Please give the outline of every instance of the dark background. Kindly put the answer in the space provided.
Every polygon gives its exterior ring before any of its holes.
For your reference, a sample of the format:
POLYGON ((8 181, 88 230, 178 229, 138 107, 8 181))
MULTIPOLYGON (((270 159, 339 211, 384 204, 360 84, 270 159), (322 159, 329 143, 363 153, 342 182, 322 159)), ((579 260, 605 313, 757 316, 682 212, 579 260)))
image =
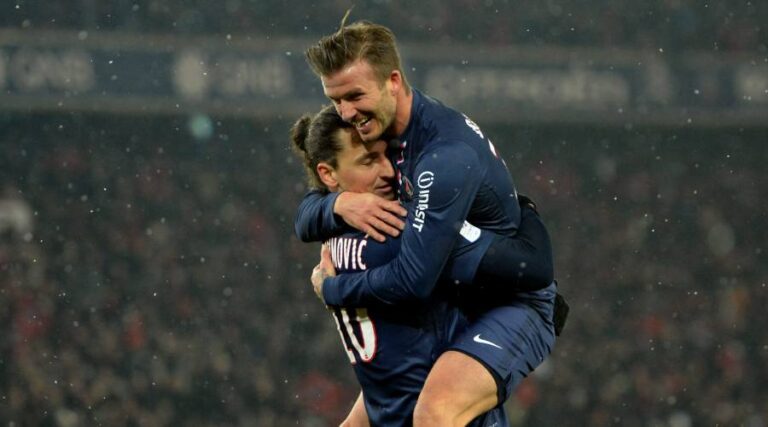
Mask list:
MULTIPOLYGON (((267 89, 257 100, 213 94, 189 103, 169 84, 135 80, 167 65, 135 59, 117 75, 144 91, 138 101, 131 90, 109 86, 110 74, 97 68, 93 85, 72 89, 69 82, 24 86, 22 76, 57 67, 43 62, 15 75, 18 52, 57 52, 81 48, 97 57, 112 52, 169 52, 229 36, 247 39, 249 52, 284 52, 281 43, 302 46, 335 29, 348 3, 248 1, 71 1, 13 2, 0 5, 0 71, 0 177, 0 420, 6 425, 332 426, 339 423, 359 391, 330 316, 311 291, 309 279, 320 245, 300 243, 293 235, 294 211, 306 188, 301 167, 288 148, 288 128, 299 114, 319 108, 322 101, 282 103, 278 95, 297 97, 295 87, 267 89), (166 98, 150 97, 153 83, 166 98)), ((514 425, 667 426, 729 425, 764 426, 768 423, 768 336, 764 327, 768 273, 765 253, 768 141, 765 80, 750 80, 754 98, 741 103, 727 77, 768 63, 766 3, 729 1, 710 4, 680 0, 641 2, 454 2, 367 1, 356 4, 351 19, 370 19, 392 27, 404 45, 404 62, 431 64, 425 52, 436 51, 438 65, 456 52, 524 52, 531 70, 574 53, 611 66, 662 52, 673 70, 681 57, 712 73, 724 96, 700 105, 694 96, 680 96, 665 104, 646 104, 632 90, 626 118, 616 115, 617 107, 552 105, 519 106, 490 97, 486 106, 464 105, 503 155, 519 188, 535 200, 554 240, 556 275, 573 311, 551 357, 519 387, 507 405, 514 425)), ((700 88, 680 75, 671 92, 680 93, 700 88)), ((320 89, 312 74, 303 74, 290 84, 320 89)), ((418 82, 421 66, 405 71, 418 82)), ((642 88, 632 68, 626 80, 642 88)), ((301 64, 301 50, 291 52, 301 64)))

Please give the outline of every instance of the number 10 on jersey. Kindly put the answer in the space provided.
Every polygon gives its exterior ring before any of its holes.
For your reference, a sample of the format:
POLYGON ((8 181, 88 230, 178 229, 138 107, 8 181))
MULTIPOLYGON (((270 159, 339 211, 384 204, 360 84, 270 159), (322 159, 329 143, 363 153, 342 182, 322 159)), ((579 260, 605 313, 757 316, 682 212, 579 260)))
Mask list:
POLYGON ((352 364, 356 363, 353 351, 357 353, 359 359, 364 362, 370 362, 375 356, 377 343, 375 327, 365 308, 353 308, 333 307, 332 310, 341 339, 348 357, 352 364))

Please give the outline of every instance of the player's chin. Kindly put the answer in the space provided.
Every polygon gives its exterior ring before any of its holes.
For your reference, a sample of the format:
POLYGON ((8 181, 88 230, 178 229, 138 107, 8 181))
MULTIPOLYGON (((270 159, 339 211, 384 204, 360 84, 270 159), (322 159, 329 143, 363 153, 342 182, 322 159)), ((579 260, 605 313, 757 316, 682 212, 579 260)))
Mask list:
POLYGON ((375 190, 374 193, 379 196, 388 200, 394 200, 395 198, 395 194, 394 189, 390 186, 383 186, 385 187, 380 187, 375 190))
POLYGON ((367 143, 376 141, 380 139, 382 133, 377 121, 375 119, 371 119, 365 126, 361 127, 355 127, 359 135, 362 140, 367 143))

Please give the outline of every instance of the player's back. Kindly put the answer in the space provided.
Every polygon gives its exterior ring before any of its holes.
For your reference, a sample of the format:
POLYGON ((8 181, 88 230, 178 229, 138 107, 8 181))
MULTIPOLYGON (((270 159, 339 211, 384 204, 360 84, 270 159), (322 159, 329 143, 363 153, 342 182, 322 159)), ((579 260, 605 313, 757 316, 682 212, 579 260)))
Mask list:
MULTIPOLYGON (((331 307, 345 350, 363 390, 364 399, 371 425, 382 426, 406 426, 411 424, 413 411, 420 391, 432 366, 457 329, 463 327, 464 319, 456 308, 452 307, 443 299, 436 298, 428 304, 417 306, 383 306, 366 308, 331 307)), ((363 271, 389 262, 399 251, 400 240, 389 238, 383 244, 370 239, 361 232, 351 231, 327 241, 338 274, 363 271)))
MULTIPOLYGON (((412 426, 412 414, 422 387, 435 361, 459 334, 463 334, 468 325, 467 319, 457 307, 453 284, 472 277, 481 254, 485 252, 493 237, 490 233, 483 233, 466 223, 441 279, 441 284, 428 302, 417 305, 379 305, 368 308, 331 307, 345 350, 363 390, 364 399, 371 426, 412 426)), ((389 238, 383 243, 370 239, 361 232, 351 230, 327 241, 338 274, 364 271, 389 262, 398 254, 401 242, 399 238, 389 238)), ((480 427, 506 424, 506 415, 503 408, 497 408, 472 421, 471 427, 480 427)))

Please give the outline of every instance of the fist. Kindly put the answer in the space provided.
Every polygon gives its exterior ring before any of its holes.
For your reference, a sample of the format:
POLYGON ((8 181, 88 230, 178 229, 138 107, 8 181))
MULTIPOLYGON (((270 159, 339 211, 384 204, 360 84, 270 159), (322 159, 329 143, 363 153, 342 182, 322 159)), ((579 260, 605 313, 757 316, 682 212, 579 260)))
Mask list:
POLYGON ((324 302, 323 293, 323 283, 326 278, 335 276, 336 274, 331 258, 330 251, 326 245, 322 245, 321 252, 320 261, 314 268, 312 273, 311 280, 315 294, 324 302))

